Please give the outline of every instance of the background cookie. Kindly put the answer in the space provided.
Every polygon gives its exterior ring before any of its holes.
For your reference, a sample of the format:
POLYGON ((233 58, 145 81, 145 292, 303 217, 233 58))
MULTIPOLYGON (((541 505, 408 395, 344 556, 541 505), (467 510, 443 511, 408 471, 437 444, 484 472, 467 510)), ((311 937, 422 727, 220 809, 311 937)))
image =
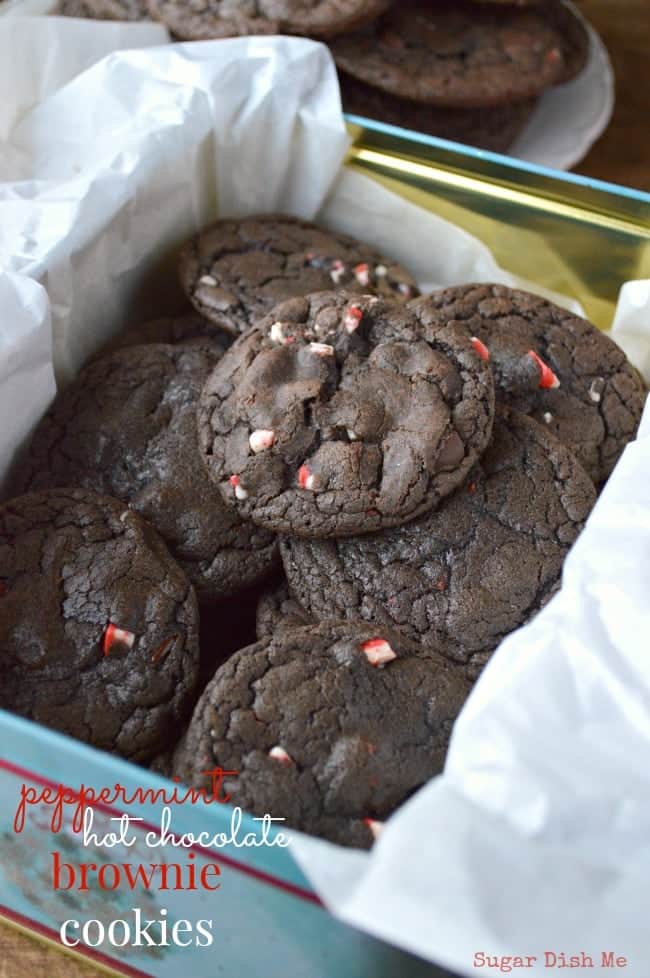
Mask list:
POLYGON ((215 345, 218 357, 232 344, 232 336, 196 312, 191 311, 180 315, 163 317, 157 319, 131 325, 117 335, 103 350, 102 354, 121 348, 152 343, 187 343, 201 345, 215 345))
POLYGON ((432 512, 406 526, 375 535, 328 541, 283 539, 280 551, 291 590, 306 611, 316 618, 355 618, 373 622, 380 630, 387 625, 424 650, 433 649, 460 661, 481 665, 503 637, 533 616, 558 587, 563 561, 596 499, 593 484, 569 451, 543 427, 531 419, 503 409, 496 416, 492 441, 467 483, 432 512))
POLYGON ((368 847, 374 838, 366 819, 384 819, 408 796, 442 768, 452 726, 470 688, 456 667, 435 656, 414 656, 390 634, 380 634, 367 625, 330 622, 317 627, 287 630, 237 653, 220 668, 197 704, 188 731, 174 755, 173 773, 188 785, 202 786, 205 771, 218 766, 240 773, 226 783, 234 804, 258 816, 267 813, 287 820, 285 824, 344 844, 368 847))
POLYGON ((266 591, 261 597, 258 603, 256 613, 256 631, 258 640, 272 638, 279 629, 301 627, 314 624, 314 620, 289 593, 286 581, 282 581, 266 591))
POLYGON ((482 5, 461 0, 404 0, 391 6, 387 14, 363 29, 332 41, 331 49, 338 66, 349 75, 396 96, 445 107, 468 107, 493 106, 536 97, 548 86, 564 82, 575 76, 585 64, 588 50, 588 36, 582 22, 567 8, 560 4, 542 10, 500 5, 482 5))
POLYGON ((378 119, 388 124, 433 135, 442 138, 476 146, 496 152, 504 152, 509 148, 527 123, 537 104, 538 99, 529 99, 495 107, 452 109, 408 100, 394 96, 364 83, 340 71, 339 76, 344 112, 378 119))
POLYGON ((0 706, 102 748, 142 762, 171 743, 175 729, 191 707, 198 671, 198 613, 194 591, 158 536, 140 517, 115 500, 78 490, 59 490, 19 497, 0 507, 0 706))
POLYGON ((243 516, 274 530, 312 537, 348 535, 403 523, 432 507, 459 485, 489 440, 493 415, 493 392, 490 368, 473 348, 468 334, 424 326, 405 305, 340 291, 287 300, 236 342, 224 356, 205 383, 198 414, 199 442, 212 479, 243 516))
POLYGON ((269 572, 277 554, 274 536, 240 519, 233 507, 227 506, 209 481, 197 448, 196 409, 202 384, 220 354, 214 349, 202 346, 152 344, 117 351, 92 362, 59 397, 39 425, 14 485, 14 492, 73 485, 94 489, 124 500, 157 528, 203 599, 214 599, 241 589, 269 572))
POLYGON ((304 34, 319 37, 330 37, 370 21, 388 8, 390 0, 255 0, 195 0, 191 4, 178 0, 147 0, 150 13, 155 19, 162 20, 174 35, 185 40, 201 40, 255 34, 304 34))
POLYGON ((458 322, 467 328, 488 347, 499 399, 544 424, 573 451, 597 485, 608 477, 627 443, 635 437, 647 394, 646 384, 618 346, 589 322, 533 294, 497 285, 465 285, 439 291, 417 301, 418 314, 430 325, 458 322))
POLYGON ((236 334, 248 328, 280 302, 291 297, 339 287, 355 292, 407 299, 419 294, 415 281, 401 266, 380 254, 374 249, 346 235, 328 231, 308 222, 284 216, 268 216, 237 221, 231 220, 218 221, 190 240, 182 250, 179 262, 181 282, 191 301, 201 314, 228 332, 236 334))

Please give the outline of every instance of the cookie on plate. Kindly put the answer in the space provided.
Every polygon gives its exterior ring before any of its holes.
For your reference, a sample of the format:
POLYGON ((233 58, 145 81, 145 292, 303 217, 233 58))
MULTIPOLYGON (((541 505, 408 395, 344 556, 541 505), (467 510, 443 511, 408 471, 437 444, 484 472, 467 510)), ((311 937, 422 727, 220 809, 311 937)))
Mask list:
POLYGON ((147 0, 149 12, 153 18, 162 21, 177 38, 185 40, 205 40, 248 35, 295 34, 327 38, 355 28, 369 22, 387 9, 391 0, 256 0, 195 0, 189 4, 183 0, 147 0))
POLYGON ((285 820, 284 824, 343 844, 369 848, 377 822, 386 818, 413 792, 442 769, 452 726, 470 689, 459 668, 434 655, 415 655, 391 634, 360 623, 329 622, 315 627, 285 630, 237 653, 219 669, 199 700, 187 732, 174 755, 173 773, 187 785, 204 786, 206 772, 218 767, 239 773, 225 782, 233 804, 257 816, 269 815, 285 820))
POLYGON ((499 285, 478 284, 454 287, 436 292, 416 302, 418 314, 432 326, 457 323, 468 329, 486 346, 494 372, 498 399, 542 423, 572 450, 597 485, 608 477, 626 445, 636 435, 647 393, 646 384, 618 346, 588 321, 536 295, 499 285))
POLYGON ((538 103, 536 98, 488 108, 447 108, 409 100, 392 95, 364 83, 340 71, 339 76, 344 111, 352 114, 369 117, 395 126, 426 133, 437 137, 475 146, 495 152, 504 152, 509 149, 528 122, 538 103))
POLYGON ((21 496, 0 507, 0 706, 103 749, 142 762, 173 743, 174 731, 192 706, 198 672, 198 611, 192 586, 154 530, 121 502, 86 491, 64 489, 21 496))
POLYGON ((212 479, 242 516, 275 531, 310 537, 351 535, 402 524, 431 508, 460 484, 489 441, 493 417, 494 395, 490 367, 474 349, 468 333, 425 326, 415 312, 396 302, 339 291, 292 299, 281 304, 230 348, 208 378, 202 394, 198 416, 199 444, 212 479))
POLYGON ((404 0, 393 5, 385 15, 362 30, 334 39, 331 49, 338 67, 353 77, 392 95, 443 107, 472 108, 500 105, 537 97, 549 86, 565 82, 580 72, 587 60, 589 38, 582 20, 564 4, 555 4, 547 9, 481 5, 465 0, 404 0))
POLYGON ((291 297, 338 287, 357 292, 407 300, 419 294, 415 281, 406 270, 371 247, 343 234, 326 230, 308 222, 285 216, 267 216, 238 220, 218 221, 191 239, 181 251, 179 264, 181 284, 198 312, 231 334, 243 332, 280 302, 291 297))
POLYGON ((276 560, 276 544, 273 535, 241 519, 235 510, 226 504, 208 478, 197 447, 196 410, 201 388, 210 368, 218 361, 219 351, 209 346, 154 344, 118 350, 90 363, 58 398, 38 426, 25 459, 14 480, 14 493, 74 485, 92 489, 120 498, 154 525, 194 584, 201 599, 210 600, 226 596, 265 576, 276 560))
POLYGON ((442 503, 437 510, 408 525, 379 534, 336 540, 282 539, 281 553, 291 592, 303 608, 316 619, 345 618, 373 621, 378 629, 389 627, 424 650, 434 649, 451 658, 478 668, 506 635, 531 618, 557 589, 565 556, 578 535, 596 499, 594 485, 574 457, 543 425, 507 409, 497 409, 492 442, 464 485, 442 503))

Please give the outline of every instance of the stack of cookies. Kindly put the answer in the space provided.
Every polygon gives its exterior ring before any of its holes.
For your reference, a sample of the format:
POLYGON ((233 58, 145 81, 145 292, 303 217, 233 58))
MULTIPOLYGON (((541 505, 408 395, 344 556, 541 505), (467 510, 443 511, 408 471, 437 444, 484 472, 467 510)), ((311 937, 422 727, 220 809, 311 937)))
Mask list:
POLYGON ((545 88, 572 80, 586 64, 589 37, 581 20, 560 0, 522 0, 505 3, 500 0, 402 0, 398 3, 387 0, 269 0, 255 4, 247 0, 97 0, 60 0, 56 13, 111 19, 135 20, 150 17, 163 23, 177 40, 206 40, 254 34, 295 34, 328 40, 339 71, 344 109, 351 113, 374 118, 396 125, 496 151, 506 151, 521 131, 545 88))
POLYGON ((227 785, 235 805, 346 845, 369 846, 389 814, 442 767, 453 723, 479 672, 503 637, 532 617, 559 588, 563 560, 640 418, 647 389, 622 352, 589 323, 532 294, 488 284, 457 287, 422 296, 408 270, 364 243, 296 219, 277 216, 217 222, 187 243, 180 256, 180 278, 189 303, 183 315, 129 327, 63 391, 40 424, 12 479, 11 497, 0 509, 0 705, 198 786, 215 766, 240 772, 227 785))

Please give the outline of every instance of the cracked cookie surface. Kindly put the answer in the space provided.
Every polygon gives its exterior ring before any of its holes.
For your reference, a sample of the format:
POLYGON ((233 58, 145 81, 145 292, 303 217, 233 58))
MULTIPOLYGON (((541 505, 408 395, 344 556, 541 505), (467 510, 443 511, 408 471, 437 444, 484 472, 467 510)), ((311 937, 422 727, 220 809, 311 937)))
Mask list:
POLYGON ((617 345, 586 320, 534 294, 498 285, 478 284, 448 288, 414 301, 420 315, 427 324, 460 323, 488 347, 495 380, 498 400, 546 425, 576 455, 597 486, 608 477, 627 443, 635 437, 647 394, 645 382, 617 345), (552 370, 545 378, 542 372, 544 365, 552 370))
POLYGON ((533 420, 505 409, 497 409, 492 441, 464 485, 442 503, 439 509, 408 525, 376 535, 329 541, 282 539, 281 553, 290 589, 301 606, 315 618, 356 618, 393 628, 424 650, 435 648, 442 654, 478 669, 504 636, 528 620, 547 600, 559 584, 563 561, 596 500, 593 484, 571 453, 555 438, 533 420))
POLYGON ((401 524, 432 508, 460 484, 489 441, 495 401, 490 370, 461 329, 430 328, 402 304, 340 291, 292 299, 281 304, 230 348, 205 382, 198 415, 199 441, 210 475, 228 501, 246 518, 277 531, 312 537, 343 536, 401 524))
POLYGON ((330 46, 337 65, 350 75, 389 94, 443 107, 476 108, 500 105, 536 97, 549 86, 567 81, 578 73, 586 62, 589 40, 582 22, 570 9, 559 3, 543 9, 490 6, 456 0, 402 0, 393 5, 386 14, 362 30, 335 39, 330 46))
POLYGON ((142 762, 174 741, 174 732, 192 706, 198 672, 198 611, 193 588, 154 530, 119 501, 80 490, 55 490, 18 497, 0 507, 0 702, 3 707, 103 749, 142 762))
POLYGON ((212 600, 232 593, 265 576, 277 558, 275 537, 240 518, 235 510, 226 504, 207 476, 197 445, 196 410, 201 388, 210 368, 218 361, 221 350, 209 346, 153 344, 115 351, 90 363, 58 398, 38 426, 27 455, 14 480, 14 494, 46 488, 77 486, 120 498, 156 527, 204 600, 212 600))
POLYGON ((348 236, 291 217, 270 216, 245 219, 218 221, 190 240, 181 251, 179 262, 181 283, 191 301, 200 313, 228 332, 236 335, 253 325, 278 303, 292 297, 339 287, 355 292, 407 300, 419 294, 415 281, 406 270, 371 247, 348 236))
POLYGON ((393 636, 360 623, 331 622, 309 628, 289 629, 236 653, 220 668, 197 704, 190 726, 174 756, 173 773, 188 785, 202 786, 205 772, 218 766, 240 772, 226 784, 232 794, 231 803, 260 817, 267 813, 286 820, 285 824, 344 844, 368 847, 373 837, 364 819, 384 819, 421 785, 442 769, 452 725, 470 689, 459 669, 438 656, 416 656, 393 636), (370 664, 375 652, 383 659, 383 666, 370 664))
POLYGON ((315 624, 314 620, 290 594, 287 583, 284 581, 265 592, 259 600, 256 611, 256 631, 257 639, 261 640, 272 637, 277 631, 284 628, 301 627, 315 624))
POLYGON ((187 40, 201 40, 257 34, 306 34, 318 37, 330 37, 366 23, 386 10, 390 0, 188 0, 147 0, 150 15, 163 22, 176 37, 187 40))
POLYGON ((145 0, 60 0, 53 13, 60 15, 76 17, 84 17, 93 19, 127 21, 138 21, 150 19, 145 0))

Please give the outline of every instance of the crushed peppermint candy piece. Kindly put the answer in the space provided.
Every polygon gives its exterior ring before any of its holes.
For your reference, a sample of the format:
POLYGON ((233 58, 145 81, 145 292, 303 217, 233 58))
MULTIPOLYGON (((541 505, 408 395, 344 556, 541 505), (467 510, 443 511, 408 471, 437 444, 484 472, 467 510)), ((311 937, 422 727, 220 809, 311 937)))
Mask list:
POLYGON ((386 640, 379 638, 366 641, 361 645, 361 649, 371 665, 378 667, 382 667, 387 663, 397 658, 397 655, 386 640))
POLYGON ((171 648, 176 640, 180 637, 177 633, 163 641, 153 653, 151 657, 151 662, 154 663, 158 662, 171 648))
POLYGON ((386 266, 382 264, 375 266, 375 276, 379 278, 387 277, 388 272, 386 266))
POLYGON ((592 402, 597 403, 601 402, 602 396, 601 386, 602 384, 602 378, 598 378, 593 380, 589 389, 588 394, 592 402))
POLYGON ((287 752, 281 746, 277 745, 269 749, 268 755, 271 759, 276 760, 287 766, 295 764, 293 760, 287 752))
POLYGON ((368 818, 364 818, 363 822, 367 827, 370 831, 374 839, 377 840, 381 834, 384 827, 384 823, 380 821, 368 818))
POLYGON ((348 439, 351 441, 354 441, 358 440, 358 436, 353 430, 349 429, 346 430, 346 431, 348 439))
POLYGON ((309 347, 310 351, 316 355, 322 357, 327 357, 334 356, 334 347, 328 344, 317 342, 310 342, 309 347))
POLYGON ((135 635, 130 631, 121 628, 109 622, 105 629, 103 636, 102 647, 103 654, 106 658, 117 644, 129 650, 133 647, 135 640, 135 635))
POLYGON ((307 465, 303 464, 299 469, 298 474, 298 484, 300 488, 314 491, 317 486, 317 480, 315 475, 311 473, 307 465))
POLYGON ((474 349, 482 360, 486 362, 489 361, 490 356, 489 351, 487 347, 479 338, 475 337, 471 337, 471 342, 474 349))
POLYGON ((238 500, 242 501, 248 498, 248 493, 241 485, 240 475, 232 474, 229 479, 230 484, 234 489, 235 496, 238 500))
POLYGON ((257 429, 250 434, 249 439, 249 444, 251 449, 254 453, 258 453, 272 447, 276 440, 275 432, 271 429, 257 429))
POLYGON ((210 275, 204 275, 199 278, 199 284, 208 286, 212 287, 216 287, 218 283, 215 278, 210 275))
POLYGON ((413 291, 411 286, 405 283, 399 283, 398 287, 398 291, 403 295, 408 298, 412 298, 413 291))
POLYGON ((560 387, 560 380, 550 367, 543 361, 535 351, 531 350, 527 355, 538 365, 540 372, 540 376, 539 389, 556 389, 560 387))
POLYGON ((270 328, 269 335, 272 342, 288 345, 295 341, 295 336, 285 334, 285 328, 291 324, 275 321, 270 328))
POLYGON ((340 260, 335 260, 330 271, 330 276, 333 282, 338 285, 346 272, 346 265, 340 260))
POLYGON ((360 284, 364 287, 370 285, 370 269, 368 263, 360 263, 353 268, 355 277, 360 284))
POLYGON ((546 424, 550 424, 551 423, 553 419, 553 415, 549 412, 545 412, 543 416, 543 419, 546 424))
POLYGON ((350 306, 346 312, 343 321, 343 325, 346 331, 351 334, 357 330, 363 317, 363 311, 357 306, 350 306))

